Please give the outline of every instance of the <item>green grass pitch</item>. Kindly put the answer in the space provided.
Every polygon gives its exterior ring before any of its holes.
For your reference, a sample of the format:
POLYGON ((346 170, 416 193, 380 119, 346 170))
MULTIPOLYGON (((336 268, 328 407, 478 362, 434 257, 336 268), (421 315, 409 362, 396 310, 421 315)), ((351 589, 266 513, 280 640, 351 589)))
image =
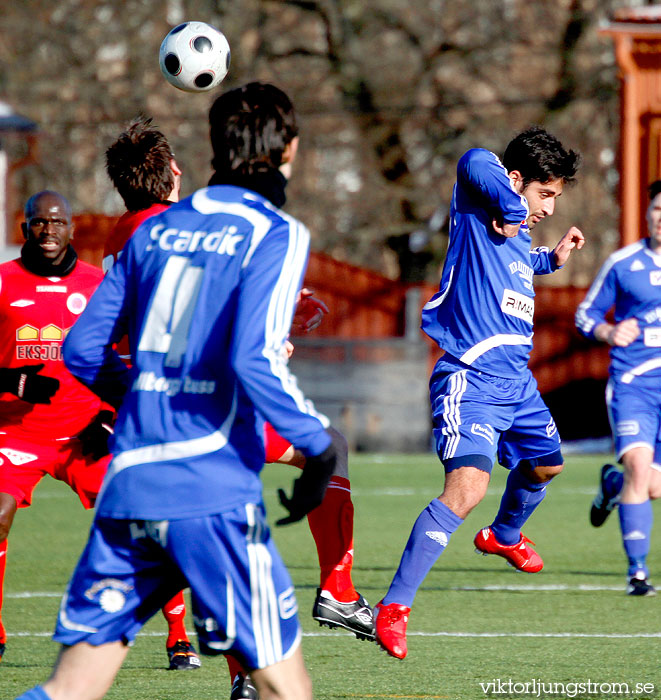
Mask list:
MULTIPOLYGON (((507 472, 496 467, 488 495, 457 532, 418 593, 409 623, 409 656, 403 661, 393 660, 371 643, 361 642, 346 633, 319 627, 309 615, 319 578, 314 544, 305 522, 274 530, 277 543, 295 581, 304 633, 303 649, 318 699, 407 698, 461 700, 506 697, 581 697, 643 699, 661 695, 658 655, 661 632, 660 598, 631 599, 625 595, 625 565, 616 514, 600 530, 589 527, 588 512, 603 456, 568 456, 565 472, 550 486, 547 498, 528 523, 526 531, 545 560, 545 570, 535 575, 518 574, 500 558, 476 556, 471 541, 478 528, 490 523, 496 511, 507 472)), ((50 637, 61 594, 83 544, 91 518, 65 486, 47 478, 37 490, 33 507, 18 513, 10 539, 3 616, 8 632, 8 649, 0 668, 0 699, 9 699, 47 677, 57 650, 50 637)), ((360 455, 352 455, 351 476, 355 509, 355 584, 371 603, 377 603, 386 591, 417 513, 441 491, 441 467, 434 455, 360 455)), ((108 696, 109 700, 219 700, 229 697, 230 684, 224 660, 203 658, 202 670, 183 673, 167 672, 164 648, 165 623, 158 615, 144 628, 108 696)), ((288 487, 296 472, 283 466, 269 466, 263 472, 268 510, 273 521, 283 513, 275 498, 276 486, 288 487)), ((651 572, 661 581, 661 525, 653 532, 651 572)))

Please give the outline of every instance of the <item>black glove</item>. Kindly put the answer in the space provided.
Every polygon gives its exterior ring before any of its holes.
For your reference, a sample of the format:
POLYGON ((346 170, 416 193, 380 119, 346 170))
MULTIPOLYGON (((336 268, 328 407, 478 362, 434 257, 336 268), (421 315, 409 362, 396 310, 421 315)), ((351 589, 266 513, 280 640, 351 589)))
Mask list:
POLYGON ((335 468, 337 456, 335 446, 331 443, 322 454, 314 457, 307 457, 305 465, 301 476, 294 481, 292 495, 289 499, 283 489, 277 489, 280 502, 289 512, 289 516, 279 519, 275 524, 279 526, 289 524, 300 520, 311 511, 320 505, 324 497, 326 489, 335 468))
POLYGON ((102 410, 97 415, 78 435, 81 445, 83 455, 90 456, 96 460, 109 454, 108 444, 108 440, 113 431, 114 414, 110 411, 106 410, 102 410))
POLYGON ((8 392, 29 403, 36 404, 51 404, 50 400, 59 388, 60 384, 58 379, 38 374, 45 367, 44 363, 37 365, 25 365, 14 368, 0 368, 0 392, 8 392))

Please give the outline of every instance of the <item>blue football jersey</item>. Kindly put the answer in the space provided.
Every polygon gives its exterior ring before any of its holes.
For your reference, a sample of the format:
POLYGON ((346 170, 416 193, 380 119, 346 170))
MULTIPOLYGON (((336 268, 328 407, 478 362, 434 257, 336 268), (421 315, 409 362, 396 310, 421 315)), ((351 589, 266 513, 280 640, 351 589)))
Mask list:
POLYGON ((422 328, 441 348, 466 365, 486 373, 507 378, 518 378, 526 367, 532 345, 534 302, 533 275, 553 272, 556 268, 553 255, 546 247, 531 249, 531 238, 525 219, 529 215, 526 199, 513 189, 505 169, 496 155, 484 149, 471 149, 458 162, 457 179, 453 192, 450 215, 449 244, 438 293, 425 305, 422 315, 422 328), (492 225, 494 219, 510 224, 522 223, 518 236, 509 239, 495 232, 492 225))
POLYGON ((284 437, 308 455, 319 455, 328 445, 327 418, 315 412, 288 371, 284 347, 308 259, 309 231, 253 191, 226 185, 204 188, 147 221, 136 231, 69 334, 64 347, 65 362, 73 374, 107 400, 116 401, 124 393, 115 428, 111 461, 97 505, 98 515, 117 518, 169 519, 225 512, 247 502, 261 503, 260 471, 264 463, 263 420, 268 420, 284 437), (133 366, 127 370, 112 346, 127 332, 133 366))
POLYGON ((593 339, 596 326, 605 322, 608 311, 614 307, 614 323, 630 318, 636 318, 641 332, 635 341, 626 347, 613 346, 610 350, 611 363, 610 374, 627 382, 637 376, 661 377, 661 255, 654 253, 645 239, 629 245, 610 255, 603 265, 588 292, 585 299, 578 307, 575 318, 577 328, 584 335, 593 339))

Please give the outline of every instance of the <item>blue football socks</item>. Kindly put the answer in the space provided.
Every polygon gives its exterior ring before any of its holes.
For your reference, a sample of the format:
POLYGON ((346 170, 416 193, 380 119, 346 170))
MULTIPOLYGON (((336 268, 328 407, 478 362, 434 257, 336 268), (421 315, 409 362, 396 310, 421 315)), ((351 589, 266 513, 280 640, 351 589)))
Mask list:
POLYGON ((41 686, 38 686, 17 697, 16 700, 51 700, 50 696, 45 692, 41 686))
POLYGON ((628 576, 632 577, 642 571, 647 579, 649 575, 646 560, 650 547, 650 536, 653 520, 652 502, 648 500, 639 504, 620 503, 618 509, 624 549, 629 562, 628 576))
POLYGON ((493 532, 498 542, 507 546, 517 544, 521 537, 521 529, 535 509, 545 497, 545 490, 548 483, 538 483, 531 481, 527 474, 519 467, 518 467, 510 471, 505 490, 502 497, 499 510, 491 526, 493 532))
POLYGON ((459 526, 464 521, 437 499, 434 499, 421 513, 415 522, 398 568, 387 594, 383 600, 384 604, 396 603, 411 607, 417 590, 433 565, 444 550, 452 534, 459 526))

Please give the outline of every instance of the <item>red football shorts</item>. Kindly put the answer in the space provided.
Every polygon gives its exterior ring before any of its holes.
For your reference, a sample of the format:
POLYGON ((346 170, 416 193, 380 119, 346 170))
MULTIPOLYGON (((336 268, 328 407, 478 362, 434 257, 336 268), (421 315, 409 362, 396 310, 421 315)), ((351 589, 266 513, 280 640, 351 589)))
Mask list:
POLYGON ((277 462, 291 446, 292 444, 278 434, 270 423, 265 422, 264 431, 265 453, 265 462, 270 463, 277 462))
POLYGON ((15 436, 10 432, 0 432, 0 491, 12 495, 16 500, 19 508, 31 506, 33 489, 46 474, 68 484, 77 495, 85 508, 92 508, 101 486, 110 458, 110 454, 97 461, 82 455, 80 442, 74 438, 44 442, 15 436))

